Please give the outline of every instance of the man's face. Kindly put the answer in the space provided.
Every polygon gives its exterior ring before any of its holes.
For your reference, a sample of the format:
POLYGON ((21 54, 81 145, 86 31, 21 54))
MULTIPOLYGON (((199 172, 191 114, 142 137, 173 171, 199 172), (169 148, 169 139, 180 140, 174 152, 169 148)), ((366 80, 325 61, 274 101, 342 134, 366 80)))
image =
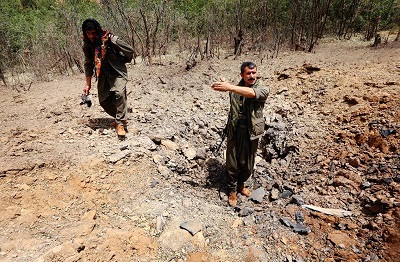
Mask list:
POLYGON ((95 42, 98 37, 97 32, 97 31, 93 29, 91 30, 87 30, 86 33, 87 36, 91 42, 95 42))
POLYGON ((244 72, 240 74, 240 75, 244 81, 246 87, 248 87, 254 85, 257 79, 257 67, 255 67, 252 69, 248 68, 250 67, 245 67, 244 72))

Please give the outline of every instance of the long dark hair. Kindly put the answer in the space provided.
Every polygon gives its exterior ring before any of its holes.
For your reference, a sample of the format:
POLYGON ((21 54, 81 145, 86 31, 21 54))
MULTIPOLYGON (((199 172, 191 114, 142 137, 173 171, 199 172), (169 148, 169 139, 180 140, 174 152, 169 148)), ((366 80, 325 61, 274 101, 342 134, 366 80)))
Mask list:
POLYGON ((103 31, 101 27, 101 26, 97 20, 93 19, 86 19, 82 24, 83 40, 86 42, 91 43, 91 42, 87 36, 86 31, 91 30, 96 30, 96 31, 99 36, 101 35, 103 31))

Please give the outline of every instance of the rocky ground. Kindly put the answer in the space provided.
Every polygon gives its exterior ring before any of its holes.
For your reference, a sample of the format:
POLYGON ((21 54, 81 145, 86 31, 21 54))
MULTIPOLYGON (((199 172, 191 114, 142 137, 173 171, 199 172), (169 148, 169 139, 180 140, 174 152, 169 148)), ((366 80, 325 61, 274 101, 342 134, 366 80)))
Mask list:
POLYGON ((276 58, 261 57, 250 52, 236 60, 231 57, 201 61, 186 71, 186 55, 163 57, 156 66, 130 65, 128 89, 129 109, 129 132, 125 140, 118 140, 114 131, 110 129, 111 120, 100 108, 94 88, 92 96, 93 106, 79 105, 84 75, 68 76, 51 81, 11 87, 0 86, 2 92, 0 114, 2 121, 0 132, 0 261, 397 261, 400 254, 400 106, 400 47, 393 43, 372 48, 365 42, 350 41, 346 42, 324 41, 313 53, 283 52, 276 58), (265 110, 266 132, 260 144, 255 172, 248 185, 254 192, 250 198, 240 197, 237 208, 228 207, 224 180, 224 144, 219 154, 212 154, 219 144, 228 109, 228 94, 213 91, 209 86, 221 76, 233 83, 239 82, 239 65, 245 59, 257 62, 260 79, 272 89, 265 110))

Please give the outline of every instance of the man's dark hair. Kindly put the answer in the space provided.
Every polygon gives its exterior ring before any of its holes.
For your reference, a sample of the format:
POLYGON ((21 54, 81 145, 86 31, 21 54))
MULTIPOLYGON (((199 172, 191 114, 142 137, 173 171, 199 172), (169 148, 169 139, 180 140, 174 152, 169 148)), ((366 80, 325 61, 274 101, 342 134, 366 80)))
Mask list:
POLYGON ((245 68, 248 67, 249 69, 253 69, 256 68, 256 64, 252 62, 243 62, 240 68, 242 74, 243 73, 244 73, 245 68))
POLYGON ((82 30, 84 38, 85 41, 89 41, 89 40, 86 34, 86 31, 91 30, 96 30, 99 35, 102 31, 102 29, 99 23, 99 22, 94 19, 86 19, 82 24, 82 30))

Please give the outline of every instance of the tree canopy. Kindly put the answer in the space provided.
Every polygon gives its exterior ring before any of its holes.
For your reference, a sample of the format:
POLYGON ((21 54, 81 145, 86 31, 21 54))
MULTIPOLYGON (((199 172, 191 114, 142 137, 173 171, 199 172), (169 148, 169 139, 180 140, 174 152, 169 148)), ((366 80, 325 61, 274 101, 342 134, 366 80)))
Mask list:
POLYGON ((154 61, 154 57, 170 52, 172 46, 178 46, 179 51, 187 51, 194 56, 203 59, 218 56, 221 49, 231 50, 232 55, 238 56, 243 50, 259 52, 272 49, 272 56, 277 56, 281 48, 299 49, 311 52, 320 39, 326 35, 335 36, 340 39, 347 39, 360 34, 368 41, 374 38, 379 31, 385 30, 400 33, 400 0, 265 0, 261 1, 247 0, 72 0, 2 0, 0 4, 0 31, 2 35, 0 42, 0 73, 7 73, 15 80, 23 73, 42 80, 48 78, 50 73, 65 73, 72 74, 81 68, 82 57, 81 44, 81 22, 87 18, 95 18, 107 29, 122 37, 133 45, 135 50, 135 57, 140 57, 151 65, 154 61))

